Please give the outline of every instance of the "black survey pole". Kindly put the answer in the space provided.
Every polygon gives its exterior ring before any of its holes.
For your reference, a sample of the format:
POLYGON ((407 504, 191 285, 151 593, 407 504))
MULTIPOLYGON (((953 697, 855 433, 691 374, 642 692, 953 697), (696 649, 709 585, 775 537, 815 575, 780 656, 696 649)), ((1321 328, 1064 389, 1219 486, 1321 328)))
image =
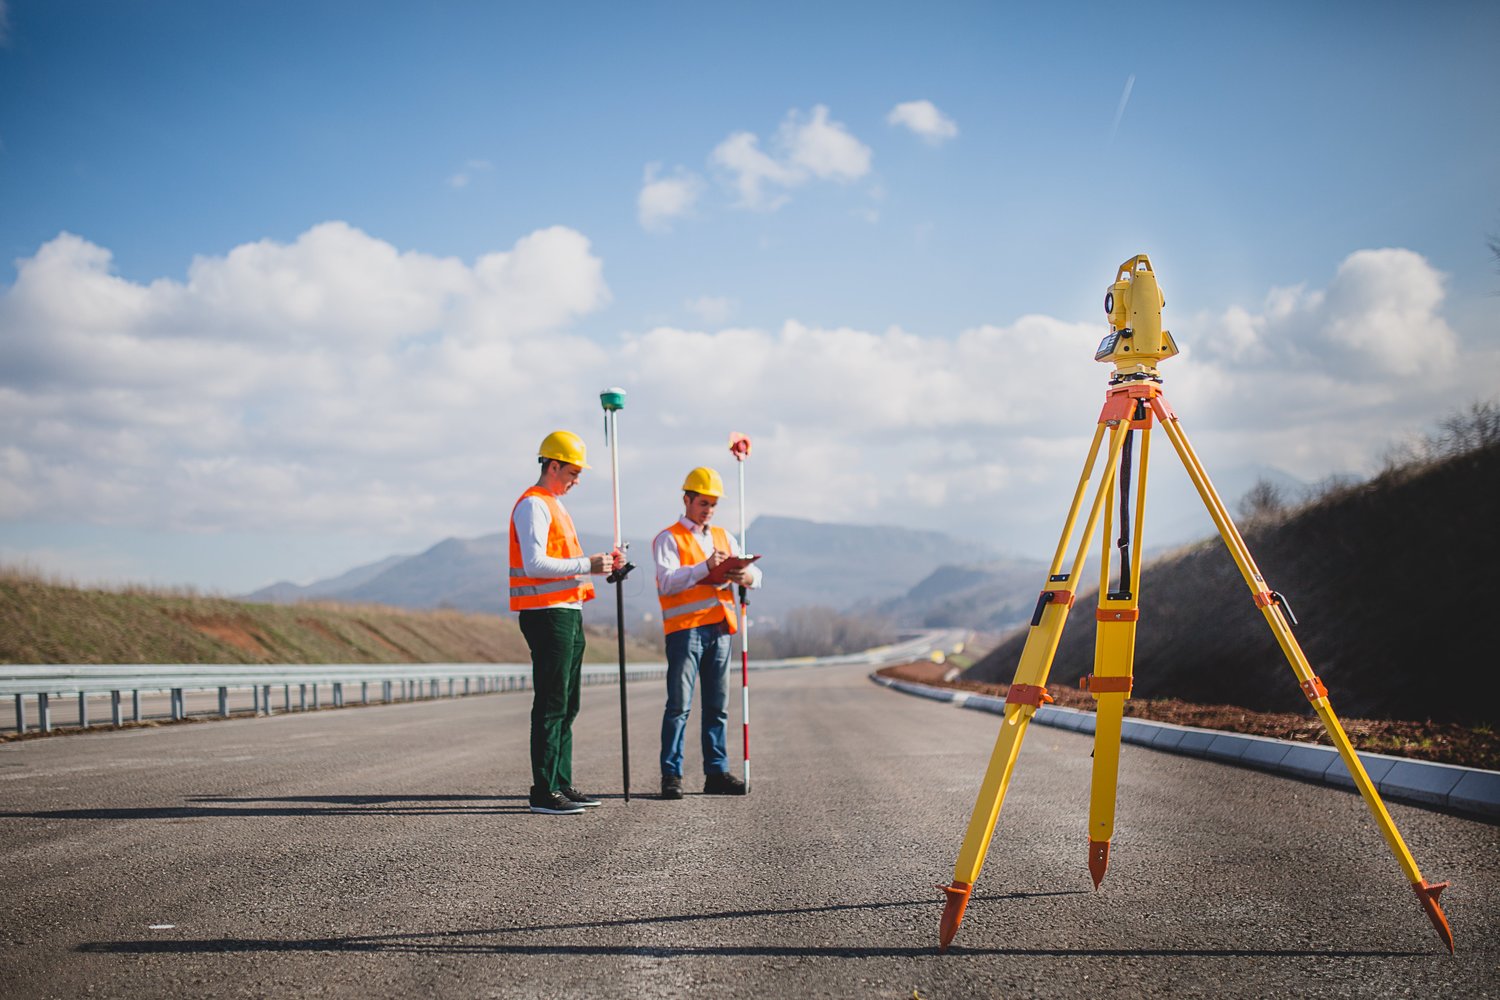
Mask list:
MULTIPOLYGON (((617 626, 622 753, 623 793, 625 804, 630 800, 630 777, 624 607, 623 600, 623 582, 634 567, 627 560, 621 568, 612 571, 605 580, 615 585, 617 612, 617 626)), ((606 437, 611 453, 612 485, 614 515, 613 520, 613 546, 616 551, 626 551, 621 539, 616 414, 624 406, 625 390, 613 387, 600 393, 601 404, 605 412, 605 425, 606 437)))

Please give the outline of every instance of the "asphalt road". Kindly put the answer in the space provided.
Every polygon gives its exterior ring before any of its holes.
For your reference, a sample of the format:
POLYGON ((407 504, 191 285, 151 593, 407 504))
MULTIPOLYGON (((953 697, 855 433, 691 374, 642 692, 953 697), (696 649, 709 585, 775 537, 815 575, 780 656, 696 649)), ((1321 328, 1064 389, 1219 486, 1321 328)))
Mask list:
POLYGON ((574 764, 579 786, 606 796, 606 805, 583 816, 545 817, 526 812, 528 692, 41 739, 0 746, 0 995, 53 996, 871 997, 1080 996, 1500 996, 1500 827, 1398 804, 1391 811, 1429 880, 1453 879, 1445 899, 1459 953, 1442 948, 1360 802, 1352 793, 1131 746, 1123 748, 1120 815, 1109 876, 1097 894, 1087 876, 1085 838, 1090 740, 1076 734, 1034 726, 966 921, 948 955, 936 954, 941 882, 947 882, 999 720, 878 688, 856 667, 776 671, 752 676, 754 793, 742 799, 691 794, 679 803, 655 800, 658 685, 632 685, 633 799, 622 802, 616 689, 586 687, 574 764))

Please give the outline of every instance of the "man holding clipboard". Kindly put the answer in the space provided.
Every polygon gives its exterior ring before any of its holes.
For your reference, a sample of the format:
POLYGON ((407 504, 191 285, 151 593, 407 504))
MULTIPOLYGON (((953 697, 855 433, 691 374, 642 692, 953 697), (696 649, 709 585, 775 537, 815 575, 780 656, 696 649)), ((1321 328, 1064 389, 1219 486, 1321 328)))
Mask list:
POLYGON ((759 557, 742 554, 732 533, 709 524, 725 488, 718 471, 701 466, 690 471, 683 484, 684 515, 657 536, 653 544, 657 586, 666 636, 667 698, 663 719, 661 761, 663 799, 681 799, 684 736, 695 686, 702 679, 701 741, 705 776, 704 794, 745 795, 745 783, 729 772, 726 742, 728 667, 731 654, 731 637, 738 629, 732 585, 756 588, 761 583, 761 572, 753 563, 759 557))

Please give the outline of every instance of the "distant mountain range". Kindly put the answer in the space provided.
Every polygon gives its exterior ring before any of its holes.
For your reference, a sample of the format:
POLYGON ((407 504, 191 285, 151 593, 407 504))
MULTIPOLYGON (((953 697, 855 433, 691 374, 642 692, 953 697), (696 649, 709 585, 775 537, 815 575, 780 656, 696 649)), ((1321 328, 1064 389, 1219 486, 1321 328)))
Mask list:
MULTIPOLYGON (((1028 619, 1048 568, 1043 561, 1009 557, 940 532, 894 527, 823 523, 791 517, 760 516, 747 531, 752 551, 761 554, 766 586, 751 596, 752 617, 770 625, 798 607, 819 606, 878 617, 898 626, 959 627, 1001 632, 1028 619)), ((278 603, 317 599, 424 609, 448 608, 484 613, 509 614, 504 590, 507 536, 499 532, 470 539, 449 538, 418 554, 392 556, 304 586, 282 581, 244 596, 247 600, 278 603)), ((649 538, 629 539, 632 562, 638 567, 624 583, 624 601, 627 629, 658 620, 659 612, 652 575, 649 538)), ((1180 544, 1179 534, 1200 538, 1213 528, 1188 484, 1189 497, 1172 495, 1155 512, 1164 536, 1146 555, 1180 544)), ((1231 468, 1223 479, 1225 497, 1237 497, 1258 481, 1266 481, 1291 498, 1299 495, 1304 485, 1281 471, 1260 465, 1231 468)), ((585 605, 586 622, 612 625, 616 616, 614 588, 601 585, 599 598, 585 605)), ((580 539, 587 552, 608 549, 609 539, 584 532, 580 539)), ((1059 527, 1066 511, 1058 510, 1059 527)))
MULTIPOLYGON (((1006 590, 1013 566, 1028 592, 1035 592, 1042 564, 1001 559, 996 553, 941 533, 894 527, 829 524, 794 518, 766 516, 754 520, 747 531, 752 551, 761 554, 766 586, 752 596, 752 615, 769 624, 796 607, 819 606, 872 613, 902 625, 922 625, 932 618, 963 625, 963 606, 982 603, 978 592, 1000 596, 1003 605, 1011 602, 1006 590)), ((244 596, 249 600, 278 603, 315 599, 426 609, 446 608, 489 613, 509 613, 503 587, 507 538, 497 533, 470 539, 449 538, 416 555, 393 556, 311 584, 278 583, 244 596)), ((627 580, 624 590, 627 627, 659 616, 651 568, 650 538, 631 541, 631 558, 638 568, 627 580)), ((586 620, 612 624, 616 613, 612 588, 601 588, 600 598, 586 605, 586 620)), ((586 551, 603 551, 609 540, 584 533, 580 539, 586 551)))

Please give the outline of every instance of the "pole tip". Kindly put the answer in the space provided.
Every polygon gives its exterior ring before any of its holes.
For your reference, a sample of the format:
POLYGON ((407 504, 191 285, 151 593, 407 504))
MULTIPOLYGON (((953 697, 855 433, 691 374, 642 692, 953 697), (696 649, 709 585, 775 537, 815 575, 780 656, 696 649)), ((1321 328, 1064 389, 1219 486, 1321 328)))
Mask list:
POLYGON ((1098 889, 1105 875, 1109 860, 1110 842, 1089 840, 1089 848, 1088 867, 1096 890, 1098 889))
POLYGON ((956 880, 951 885, 939 886, 947 897, 940 925, 940 953, 946 953, 961 923, 972 888, 972 884, 956 880))
POLYGON ((612 387, 600 392, 601 405, 605 411, 616 411, 624 408, 625 402, 625 389, 617 387, 612 387))
POLYGON ((1423 908, 1440 937, 1449 948, 1450 954, 1454 952, 1454 940, 1451 928, 1438 899, 1442 891, 1450 885, 1448 881, 1431 885, 1424 880, 1412 885, 1423 908))
POLYGON ((751 451, 751 443, 748 436, 738 433, 732 432, 730 436, 729 449, 736 459, 741 461, 749 456, 751 451))

